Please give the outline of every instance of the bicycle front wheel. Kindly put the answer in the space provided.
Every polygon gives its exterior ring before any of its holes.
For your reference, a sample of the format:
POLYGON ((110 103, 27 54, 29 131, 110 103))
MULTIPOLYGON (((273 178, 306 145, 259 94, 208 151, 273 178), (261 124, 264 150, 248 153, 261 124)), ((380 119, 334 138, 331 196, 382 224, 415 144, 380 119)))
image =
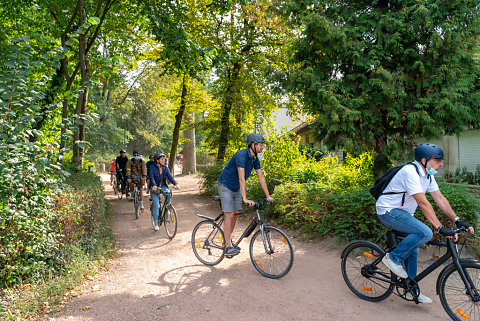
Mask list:
POLYGON ((192 245, 193 251, 198 260, 204 264, 210 266, 216 265, 222 261, 224 257, 224 248, 225 244, 223 231, 212 221, 208 220, 205 220, 198 223, 195 227, 192 233, 192 245))
POLYGON ((114 195, 118 195, 117 181, 115 178, 113 181, 112 187, 114 194, 114 195))
POLYGON ((264 231, 264 240, 260 229, 253 235, 250 244, 250 258, 256 270, 265 277, 276 279, 283 277, 289 272, 293 264, 294 255, 293 254, 293 248, 289 239, 284 232, 274 227, 265 226, 264 231))
POLYGON ((390 282, 394 276, 391 272, 381 261, 385 253, 383 249, 374 243, 366 241, 357 241, 349 245, 342 254, 341 263, 341 269, 344 280, 351 291, 361 298, 368 301, 380 301, 388 297, 392 292, 394 288, 393 282, 390 282))
POLYGON ((139 217, 140 209, 139 199, 139 196, 137 192, 135 192, 134 197, 134 206, 136 219, 140 218, 139 217))
POLYGON ((440 282, 439 291, 440 300, 445 310, 452 320, 461 321, 467 320, 476 321, 480 320, 480 264, 472 262, 460 262, 461 266, 474 295, 473 299, 468 293, 467 289, 457 269, 454 264, 450 264, 446 269, 439 277, 440 282))
POLYGON ((164 212, 164 224, 167 236, 171 239, 175 237, 177 230, 177 214, 175 209, 172 205, 168 205, 164 212))
POLYGON ((119 183, 118 183, 117 187, 118 193, 117 195, 118 199, 122 199, 124 192, 123 184, 119 183))

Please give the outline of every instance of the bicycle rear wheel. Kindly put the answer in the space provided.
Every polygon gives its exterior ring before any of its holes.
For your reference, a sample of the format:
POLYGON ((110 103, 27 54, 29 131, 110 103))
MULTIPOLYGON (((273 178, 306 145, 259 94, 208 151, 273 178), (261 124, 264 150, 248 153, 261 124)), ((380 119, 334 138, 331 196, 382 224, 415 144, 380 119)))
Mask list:
POLYGON ((390 282, 394 276, 391 272, 381 261, 385 253, 383 249, 374 243, 366 241, 357 241, 348 245, 342 254, 341 261, 341 269, 344 280, 351 291, 361 298, 368 301, 380 301, 388 297, 392 292, 394 288, 394 284, 390 282))
POLYGON ((274 227, 266 226, 264 228, 264 233, 265 241, 263 240, 260 229, 253 235, 250 244, 250 258, 256 270, 265 277, 276 279, 283 277, 289 272, 293 264, 294 255, 293 252, 293 248, 289 239, 284 232, 274 227))
POLYGON ((167 236, 171 239, 175 237, 177 230, 177 216, 175 208, 172 205, 168 205, 166 209, 164 211, 164 224, 167 236))
POLYGON ((439 296, 443 307, 452 320, 461 321, 467 320, 476 321, 480 321, 480 296, 478 292, 480 289, 480 264, 472 262, 460 262, 462 268, 474 294, 474 298, 471 298, 467 291, 466 287, 459 273, 454 265, 450 264, 439 277, 440 286, 439 287, 439 296))
POLYGON ((210 266, 216 265, 222 261, 224 257, 224 248, 225 244, 223 231, 212 221, 208 220, 205 220, 198 223, 195 227, 192 233, 192 245, 193 251, 198 260, 204 264, 210 266))

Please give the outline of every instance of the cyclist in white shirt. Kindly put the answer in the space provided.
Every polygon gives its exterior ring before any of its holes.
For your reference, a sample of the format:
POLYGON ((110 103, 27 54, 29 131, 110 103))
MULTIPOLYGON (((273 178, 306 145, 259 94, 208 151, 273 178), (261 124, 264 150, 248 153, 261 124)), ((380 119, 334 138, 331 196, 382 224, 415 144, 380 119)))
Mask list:
MULTIPOLYGON (((394 250, 386 254, 382 261, 395 274, 403 278, 414 278, 417 274, 417 263, 420 246, 431 240, 433 233, 429 227, 413 216, 418 205, 427 220, 443 235, 449 237, 455 237, 454 231, 443 226, 436 215, 432 205, 427 199, 425 193, 428 192, 440 209, 452 219, 458 227, 467 227, 473 235, 474 229, 469 224, 461 220, 455 213, 450 204, 440 191, 434 177, 443 164, 444 153, 442 149, 434 144, 425 143, 415 147, 415 162, 411 165, 406 165, 397 172, 376 202, 376 209, 379 220, 388 227, 393 229, 405 237, 394 250), (402 264, 406 266, 405 270, 402 264)), ((423 303, 431 303, 431 299, 421 293, 418 300, 423 303)))

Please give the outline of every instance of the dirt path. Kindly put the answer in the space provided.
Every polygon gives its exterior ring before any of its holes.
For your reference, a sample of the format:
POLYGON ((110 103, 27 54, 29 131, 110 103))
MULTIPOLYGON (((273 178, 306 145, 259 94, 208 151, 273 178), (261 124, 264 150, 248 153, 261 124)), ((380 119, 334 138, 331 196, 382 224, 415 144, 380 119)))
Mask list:
MULTIPOLYGON (((118 247, 123 253, 109 264, 109 269, 83 285, 79 290, 82 294, 74 298, 58 313, 46 319, 51 321, 78 320, 192 320, 337 320, 404 321, 409 319, 418 321, 448 320, 435 292, 435 276, 429 276, 422 285, 422 292, 431 297, 435 303, 428 305, 416 304, 405 301, 393 295, 380 303, 370 303, 357 298, 346 286, 340 273, 340 255, 343 245, 335 246, 330 241, 303 243, 292 237, 295 253, 295 260, 292 270, 284 278, 277 280, 268 279, 260 275, 251 264, 248 252, 248 240, 241 243, 242 252, 233 259, 226 259, 213 268, 201 264, 193 254, 190 241, 192 229, 199 220, 196 213, 214 216, 219 212, 216 204, 208 198, 198 194, 198 179, 190 177, 177 177, 182 190, 174 191, 173 203, 179 215, 179 229, 175 239, 169 241, 163 228, 157 232, 152 229, 148 211, 137 221, 132 213, 133 205, 125 200, 118 200, 111 191, 110 186, 106 186, 107 198, 111 201, 118 247)), ((244 228, 246 222, 239 222, 244 228)))

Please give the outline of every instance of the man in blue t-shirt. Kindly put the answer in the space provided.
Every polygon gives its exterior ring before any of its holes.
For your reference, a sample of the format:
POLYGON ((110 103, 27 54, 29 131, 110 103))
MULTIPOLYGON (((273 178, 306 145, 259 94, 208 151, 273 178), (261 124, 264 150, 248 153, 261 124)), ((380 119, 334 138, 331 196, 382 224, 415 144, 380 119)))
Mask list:
POLYGON ((235 226, 237 218, 236 213, 239 213, 242 208, 242 200, 248 206, 254 206, 255 202, 246 198, 246 181, 251 173, 252 169, 255 169, 260 185, 264 192, 267 200, 272 202, 273 198, 270 196, 266 182, 260 167, 258 156, 264 149, 265 140, 261 134, 253 133, 247 136, 247 148, 238 151, 234 154, 221 173, 218 179, 218 188, 223 211, 225 216, 224 225, 225 246, 225 255, 235 255, 240 252, 240 248, 235 245, 231 240, 231 236, 235 226))

